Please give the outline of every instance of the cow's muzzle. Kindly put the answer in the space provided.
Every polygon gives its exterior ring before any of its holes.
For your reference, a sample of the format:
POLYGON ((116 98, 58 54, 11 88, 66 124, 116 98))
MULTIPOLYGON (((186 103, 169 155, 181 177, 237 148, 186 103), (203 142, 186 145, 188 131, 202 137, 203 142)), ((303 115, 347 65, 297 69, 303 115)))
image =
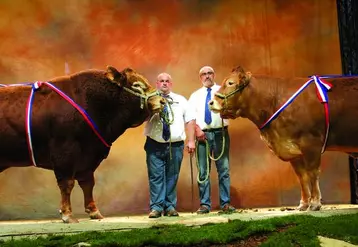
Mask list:
POLYGON ((219 113, 222 109, 222 108, 218 102, 214 99, 213 99, 209 101, 208 104, 210 110, 215 113, 219 113))

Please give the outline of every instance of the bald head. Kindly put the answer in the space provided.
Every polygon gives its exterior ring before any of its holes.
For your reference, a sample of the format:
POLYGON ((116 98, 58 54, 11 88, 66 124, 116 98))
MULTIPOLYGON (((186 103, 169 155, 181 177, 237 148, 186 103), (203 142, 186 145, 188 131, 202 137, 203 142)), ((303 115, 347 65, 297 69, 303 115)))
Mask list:
POLYGON ((156 85, 157 89, 163 93, 164 94, 169 94, 171 92, 172 84, 172 78, 170 74, 164 72, 162 73, 161 73, 157 76, 157 80, 156 85))
POLYGON ((203 75, 201 74, 209 72, 215 73, 213 68, 209 66, 203 66, 199 71, 199 75, 203 75))
POLYGON ((199 70, 199 74, 200 80, 205 87, 210 88, 214 85, 214 83, 215 73, 213 68, 209 66, 204 66, 199 70))
POLYGON ((168 80, 172 81, 171 75, 167 73, 163 72, 164 73, 160 73, 157 77, 157 81, 159 81, 163 79, 163 78, 170 79, 168 80))

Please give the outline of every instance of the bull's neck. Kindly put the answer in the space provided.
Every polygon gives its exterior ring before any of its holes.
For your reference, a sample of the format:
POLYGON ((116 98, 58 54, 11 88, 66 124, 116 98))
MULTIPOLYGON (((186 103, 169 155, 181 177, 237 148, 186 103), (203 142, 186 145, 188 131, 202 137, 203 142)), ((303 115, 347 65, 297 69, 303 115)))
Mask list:
POLYGON ((127 92, 124 90, 118 90, 117 85, 105 84, 101 85, 96 85, 96 95, 94 95, 92 90, 91 93, 87 98, 89 115, 92 117, 106 141, 112 143, 129 128, 141 125, 149 115, 146 109, 140 109, 140 98, 127 92))
POLYGON ((278 105, 277 96, 277 83, 268 83, 268 81, 264 79, 259 80, 255 79, 250 82, 248 86, 243 90, 242 95, 241 105, 243 105, 241 115, 242 117, 247 118, 255 124, 259 128, 274 114, 277 109, 278 105))
POLYGON ((132 95, 127 92, 122 91, 122 95, 118 96, 126 99, 125 103, 123 100, 117 103, 116 111, 111 114, 112 118, 112 121, 108 122, 107 129, 106 131, 110 141, 113 142, 129 128, 140 126, 149 116, 149 114, 146 109, 140 109, 140 99, 138 96, 132 95), (127 98, 123 95, 126 94, 127 98))

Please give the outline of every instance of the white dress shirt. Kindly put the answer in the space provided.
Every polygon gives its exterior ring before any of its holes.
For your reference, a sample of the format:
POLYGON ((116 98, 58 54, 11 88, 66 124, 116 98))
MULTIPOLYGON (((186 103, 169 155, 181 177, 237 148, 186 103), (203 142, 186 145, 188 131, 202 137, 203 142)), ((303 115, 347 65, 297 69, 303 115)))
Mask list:
POLYGON ((174 114, 174 120, 170 127, 171 140, 165 141, 162 137, 163 125, 161 120, 159 114, 153 115, 151 119, 145 124, 144 134, 154 140, 161 143, 166 143, 170 141, 172 142, 183 141, 186 139, 185 124, 192 120, 195 120, 195 116, 192 111, 189 111, 189 105, 187 99, 181 95, 170 92, 169 97, 173 99, 173 103, 168 107, 169 119, 172 120, 172 115, 171 110, 174 114))
MULTIPOLYGON (((194 115, 196 120, 196 124, 203 130, 206 129, 210 129, 221 128, 222 126, 222 118, 221 118, 219 113, 215 113, 211 112, 212 121, 209 125, 205 123, 205 106, 207 94, 207 87, 203 87, 192 93, 189 99, 189 102, 190 108, 194 115)), ((216 84, 214 84, 211 88, 211 100, 215 94, 220 88, 220 86, 216 84)), ((224 119, 224 126, 228 126, 229 122, 227 119, 224 119)))

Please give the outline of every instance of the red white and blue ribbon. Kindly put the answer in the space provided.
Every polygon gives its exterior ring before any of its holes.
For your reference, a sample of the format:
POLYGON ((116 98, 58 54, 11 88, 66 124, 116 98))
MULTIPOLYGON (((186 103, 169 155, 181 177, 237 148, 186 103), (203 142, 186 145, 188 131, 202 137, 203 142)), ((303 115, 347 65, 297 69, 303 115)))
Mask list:
POLYGON ((28 149, 30 156, 31 161, 34 166, 37 166, 34 156, 33 148, 32 144, 31 131, 31 119, 32 105, 34 97, 35 90, 37 90, 40 86, 41 85, 39 82, 35 82, 32 86, 32 91, 31 89, 30 95, 28 99, 26 108, 25 125, 27 141, 28 145, 28 149))
POLYGON ((316 89, 317 95, 321 103, 323 103, 325 112, 325 124, 326 128, 325 129, 325 137, 321 152, 322 153, 325 151, 329 133, 330 125, 329 112, 328 95, 328 91, 332 88, 332 84, 323 80, 324 78, 328 78, 330 77, 325 77, 313 76, 310 78, 313 78, 316 86, 316 89))
POLYGON ((290 104, 294 101, 294 100, 307 86, 313 82, 315 83, 316 88, 317 96, 320 101, 320 102, 324 104, 325 114, 325 126, 326 124, 325 133, 325 139, 321 152, 322 154, 325 150, 328 137, 329 129, 329 122, 330 124, 329 118, 328 95, 328 91, 332 88, 331 84, 323 80, 323 79, 327 78, 331 78, 329 76, 325 77, 326 76, 319 77, 321 76, 317 76, 313 75, 315 76, 311 76, 309 80, 303 85, 284 103, 269 119, 260 126, 260 130, 264 128, 268 125, 275 119, 276 119, 281 112, 290 104))
POLYGON ((34 157, 34 152, 32 143, 31 126, 31 117, 32 107, 35 91, 39 89, 42 85, 46 85, 62 97, 67 101, 75 108, 79 111, 79 112, 84 118, 87 123, 91 128, 97 136, 106 147, 112 147, 110 146, 112 145, 107 143, 99 132, 98 128, 90 117, 85 110, 59 89, 52 84, 48 82, 42 82, 38 81, 32 84, 32 89, 29 96, 26 109, 26 113, 25 122, 27 137, 28 147, 31 160, 33 165, 36 166, 36 161, 34 157))

